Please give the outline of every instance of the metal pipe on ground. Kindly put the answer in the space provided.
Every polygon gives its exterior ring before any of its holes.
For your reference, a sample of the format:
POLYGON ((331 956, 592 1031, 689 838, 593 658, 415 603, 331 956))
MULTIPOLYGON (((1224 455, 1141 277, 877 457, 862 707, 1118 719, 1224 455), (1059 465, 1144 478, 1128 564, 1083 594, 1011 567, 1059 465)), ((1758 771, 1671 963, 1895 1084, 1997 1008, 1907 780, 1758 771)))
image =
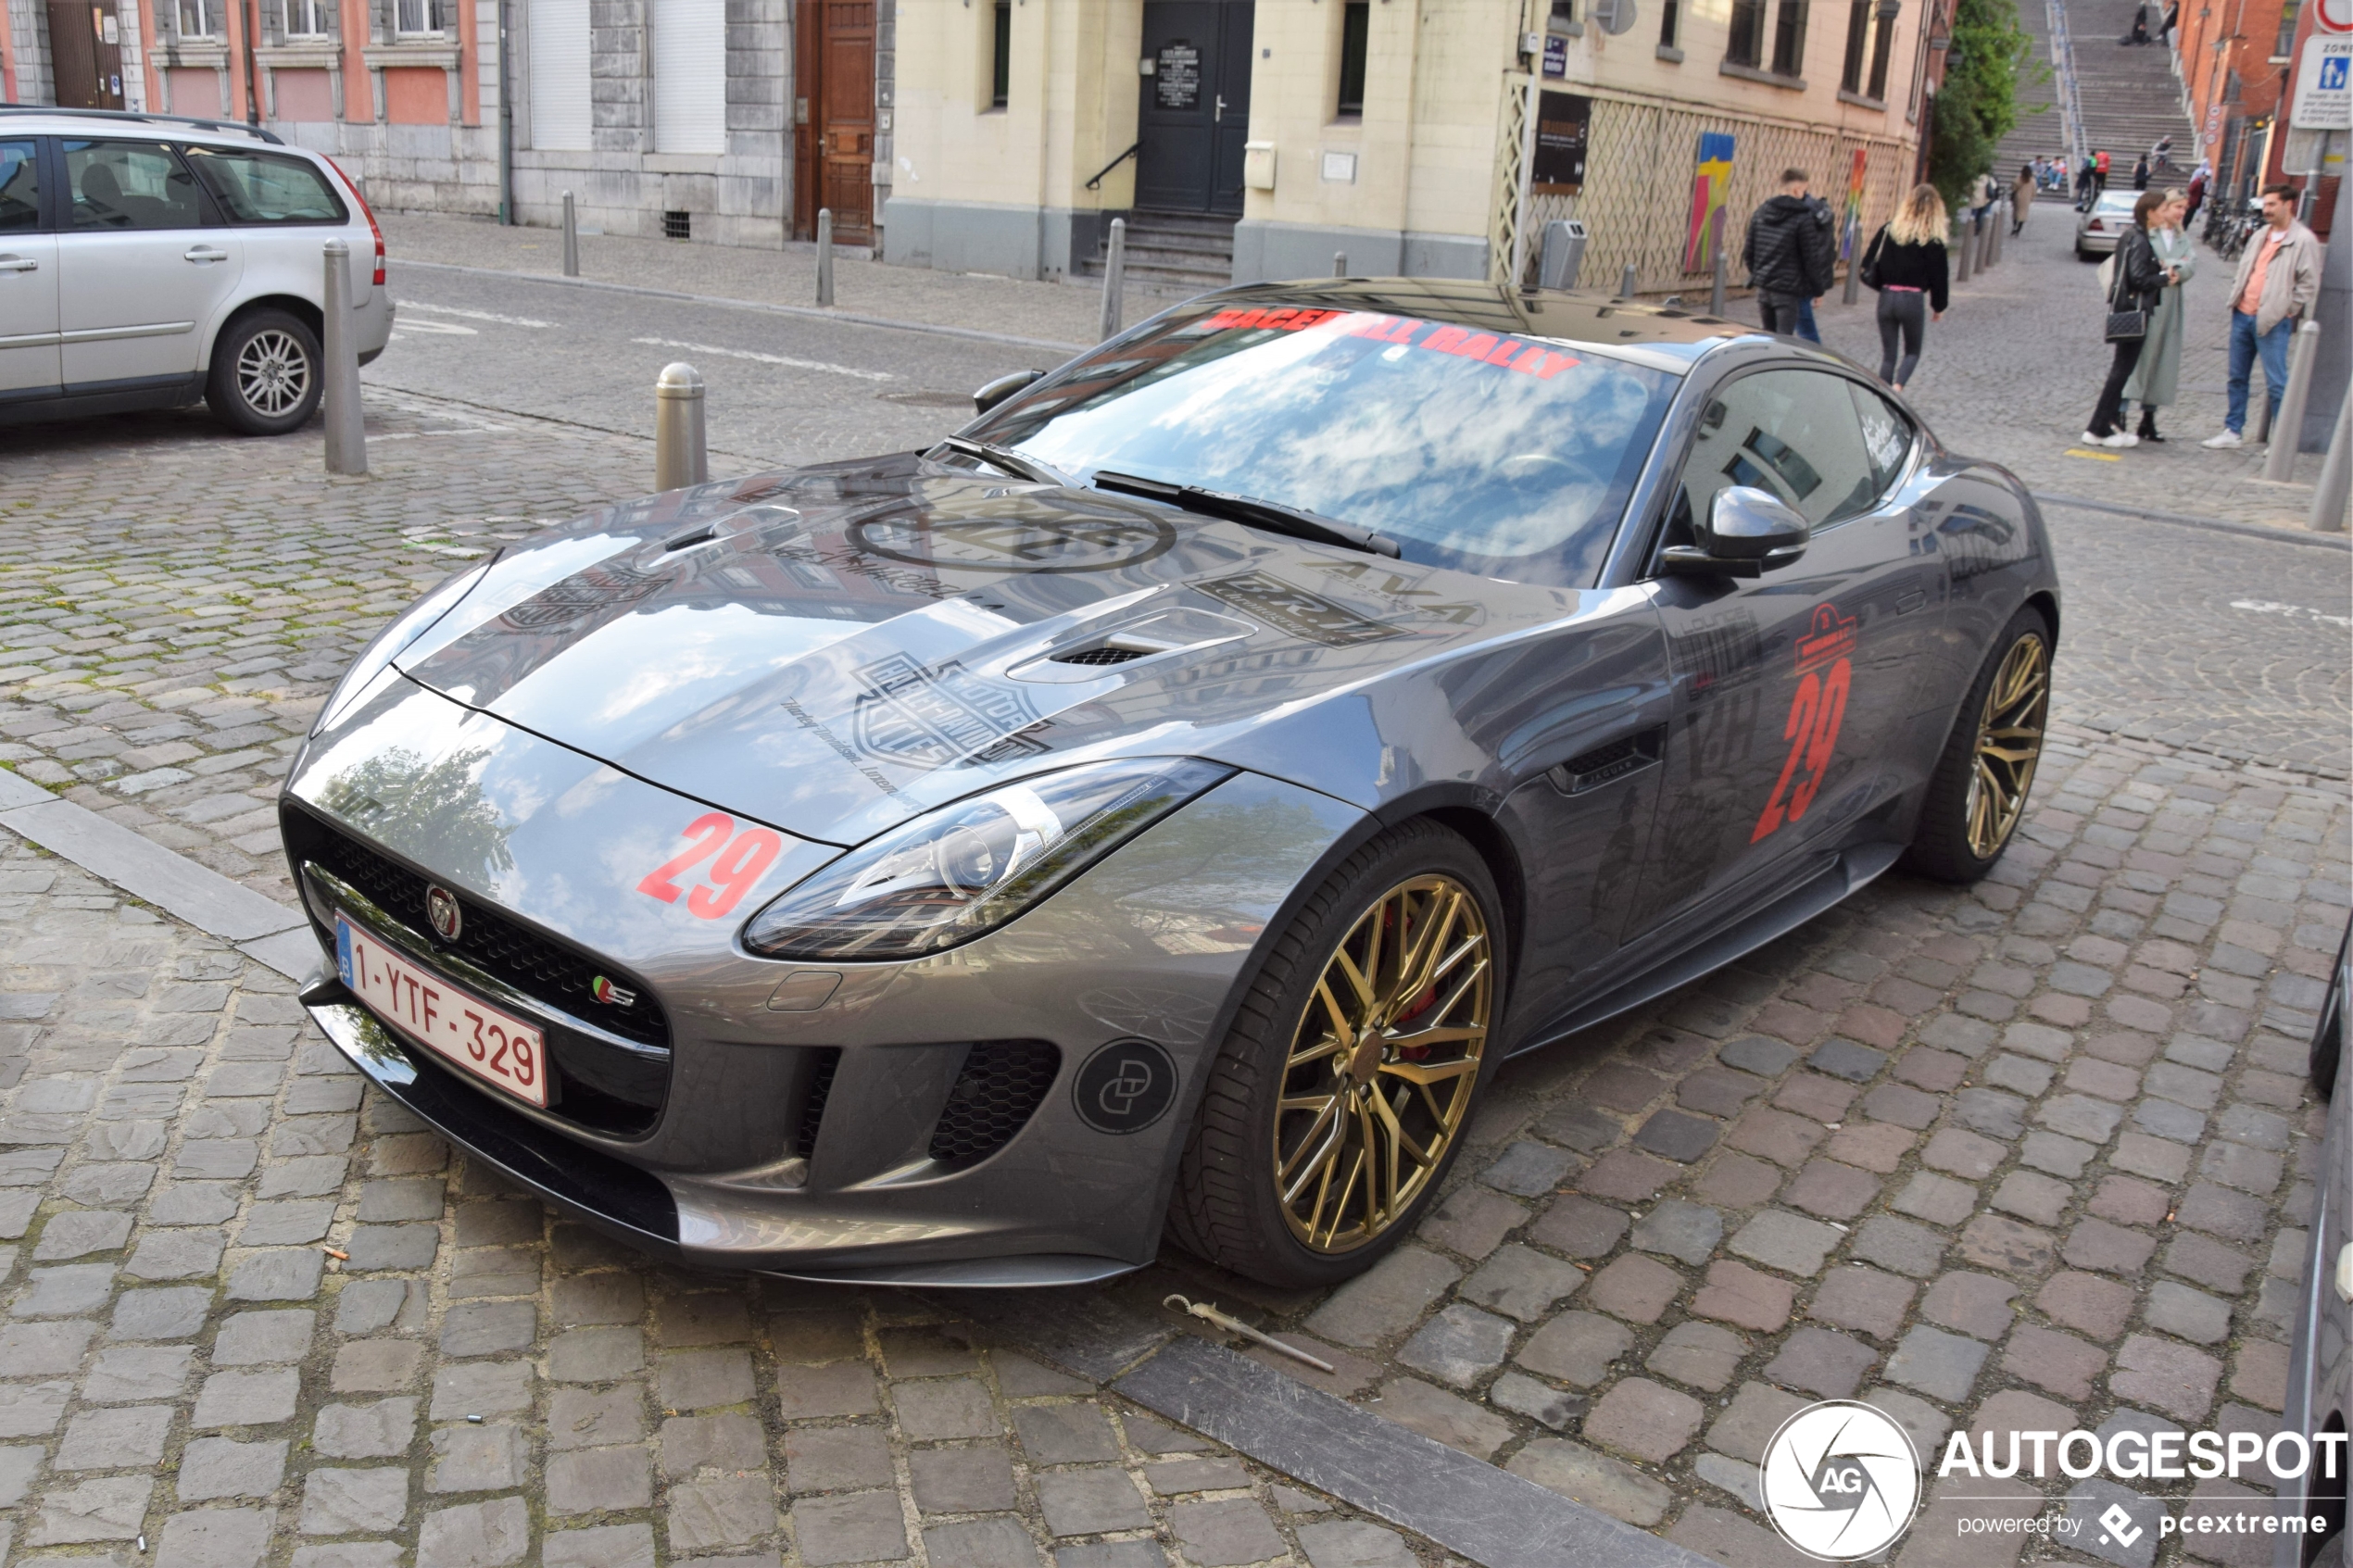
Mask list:
POLYGON ((819 208, 816 226, 816 303, 821 307, 833 307, 835 300, 833 238, 833 216, 828 208, 819 208))
POLYGON ((346 241, 333 238, 323 245, 322 341, 321 392, 325 443, 324 467, 329 474, 363 475, 368 472, 356 345, 351 335, 350 248, 346 241))
POLYGON ((581 276, 579 240, 574 194, 571 190, 561 192, 562 271, 566 277, 581 276))
POLYGON ((1126 226, 1125 219, 1114 218, 1111 223, 1106 250, 1103 287, 1099 323, 1099 341, 1107 340, 1120 332, 1123 325, 1125 255, 1126 226))
POLYGON ((2307 524, 2313 532, 2346 533, 2348 526, 2348 507, 2353 505, 2353 396, 2342 402, 2315 489, 2314 504, 2307 524))
POLYGON ((675 362, 664 367, 656 383, 655 459, 657 491, 672 490, 706 482, 709 476, 706 433, 705 384, 698 370, 690 363, 675 362))
POLYGON ((2303 425, 2304 409, 2309 398, 2321 329, 2317 321, 2306 320, 2296 332, 2290 342, 2288 376, 2278 413, 2271 423, 2283 438, 2270 442, 2262 477, 2280 483, 2290 480, 2299 444, 2296 437, 2303 425))

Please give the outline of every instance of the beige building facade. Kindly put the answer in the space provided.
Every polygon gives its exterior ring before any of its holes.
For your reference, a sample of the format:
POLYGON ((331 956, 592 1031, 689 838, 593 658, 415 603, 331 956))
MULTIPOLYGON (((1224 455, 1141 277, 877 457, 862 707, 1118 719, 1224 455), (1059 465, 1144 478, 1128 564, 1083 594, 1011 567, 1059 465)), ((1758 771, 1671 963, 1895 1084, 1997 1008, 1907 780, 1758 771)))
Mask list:
POLYGON ((1582 282, 1614 285, 1629 264, 1647 293, 1706 286, 1710 214, 1718 212, 1737 260, 1739 225, 1793 164, 1837 207, 1858 184, 1855 211, 1867 234, 1915 177, 1944 31, 1938 0, 900 0, 892 156, 877 171, 887 261, 1046 279, 1094 270, 1110 218, 1126 216, 1133 239, 1192 251, 1203 282, 1226 261, 1233 282, 1350 273, 1504 278, 1517 262, 1532 279, 1544 222, 1575 218, 1589 231, 1582 282))

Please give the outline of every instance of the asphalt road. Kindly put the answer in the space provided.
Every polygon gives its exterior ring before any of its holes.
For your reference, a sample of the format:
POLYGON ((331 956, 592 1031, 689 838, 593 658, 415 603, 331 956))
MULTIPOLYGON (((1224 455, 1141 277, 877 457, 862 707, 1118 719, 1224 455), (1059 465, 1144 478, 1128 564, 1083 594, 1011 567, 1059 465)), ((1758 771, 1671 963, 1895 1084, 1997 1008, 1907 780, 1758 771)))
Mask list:
MULTIPOLYGON (((715 470, 856 457, 927 444, 968 418, 970 389, 1007 370, 1055 363, 1053 350, 576 286, 555 281, 396 265, 390 279, 401 313, 395 343, 366 375, 371 383, 640 435, 651 431, 653 382, 663 365, 683 358, 703 373, 715 470)), ((2053 506, 2048 511, 2068 595, 2057 684, 2059 717, 2169 741, 2344 771, 2353 721, 2353 675, 2348 674, 2353 555, 2322 545, 2053 506)), ((1947 411, 1982 451, 2002 428, 1967 402, 1947 411)), ((1948 371, 1969 342, 1944 343, 1948 371)), ((1932 388, 1921 404, 1936 419, 1932 388)))

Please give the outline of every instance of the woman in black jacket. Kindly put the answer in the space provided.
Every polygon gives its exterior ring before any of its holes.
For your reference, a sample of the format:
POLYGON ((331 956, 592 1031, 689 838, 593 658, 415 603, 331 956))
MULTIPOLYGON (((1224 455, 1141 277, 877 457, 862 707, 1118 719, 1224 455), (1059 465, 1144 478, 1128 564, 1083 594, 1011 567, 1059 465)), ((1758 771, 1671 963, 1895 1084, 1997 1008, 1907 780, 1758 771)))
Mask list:
MULTIPOLYGON (((2163 192, 2146 192, 2134 206, 2133 225, 2120 236, 2113 260, 2115 283, 2106 297, 2102 320, 2116 312, 2154 310, 2165 287, 2176 280, 2174 270, 2160 264, 2147 232, 2151 217, 2166 201, 2163 192)), ((2124 448, 2138 445, 2138 438, 2122 428, 2122 392, 2142 353, 2145 337, 2136 335, 2115 342, 2111 368, 2082 440, 2085 445, 2124 448)))
POLYGON ((1895 391, 1901 392, 1919 365, 1927 320, 1939 320, 1948 302, 1948 260, 1944 238, 1949 227, 1945 207, 1934 185, 1923 183, 1916 187, 1871 242, 1863 262, 1863 280, 1880 294, 1877 313, 1882 345, 1880 378, 1895 391))

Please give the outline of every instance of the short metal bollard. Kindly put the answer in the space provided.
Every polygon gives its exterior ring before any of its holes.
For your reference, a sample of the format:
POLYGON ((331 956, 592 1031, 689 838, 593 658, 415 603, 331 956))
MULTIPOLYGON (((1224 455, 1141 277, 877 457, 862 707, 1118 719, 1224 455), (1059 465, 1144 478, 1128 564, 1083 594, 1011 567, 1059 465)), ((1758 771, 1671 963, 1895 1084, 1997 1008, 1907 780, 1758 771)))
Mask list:
POLYGON ((2277 416, 2270 421, 2270 430, 2279 437, 2270 441, 2262 478, 2283 483, 2290 479, 2300 442, 2296 438, 2302 428, 2319 347, 2320 324, 2309 320, 2296 329, 2290 342, 2288 375, 2277 416))
POLYGON ((1623 268, 1618 293, 1618 298, 1630 299, 1636 295, 1639 280, 1638 269, 1635 264, 1629 263, 1623 268))
POLYGON ((1111 222, 1106 249, 1103 282, 1099 320, 1099 341, 1110 339, 1122 330, 1124 300, 1125 250, 1126 227, 1125 219, 1114 218, 1111 222))
POLYGON ((562 275, 573 277, 581 276, 579 240, 574 194, 567 189, 561 194, 562 256, 562 275))
POLYGON ((655 489, 665 491, 705 483, 709 476, 705 412, 705 383, 692 364, 677 362, 666 366, 658 378, 655 436, 655 489))
POLYGON ((1954 220, 1952 240, 1949 248, 1957 263, 1953 275, 1953 282, 1966 282, 1971 275, 1971 260, 1974 248, 1974 234, 1970 232, 1967 217, 1961 216, 1954 220))
POLYGON ((834 256, 833 251, 833 217, 829 208, 819 208, 816 224, 816 302, 818 306, 831 307, 835 302, 834 256))
POLYGON ((2307 524, 2312 532, 2345 533, 2348 528, 2348 508, 2353 506, 2353 396, 2343 401, 2316 485, 2314 504, 2307 524))
POLYGON ((323 247, 322 341, 321 391, 325 442, 324 470, 331 474, 363 475, 368 472, 356 346, 351 339, 350 318, 352 311, 349 245, 341 238, 326 241, 323 247))
POLYGON ((1842 295, 1843 303, 1848 305, 1856 304, 1859 298, 1860 276, 1863 256, 1860 239, 1859 220, 1850 220, 1847 227, 1845 249, 1847 253, 1848 262, 1842 295))
POLYGON ((1335 252, 1333 258, 1332 276, 1337 279, 1345 279, 1349 274, 1347 255, 1343 252, 1335 252))
POLYGON ((1714 251, 1710 294, 1709 315, 1720 318, 1725 311, 1728 277, 1728 257, 1720 236, 1714 251))

